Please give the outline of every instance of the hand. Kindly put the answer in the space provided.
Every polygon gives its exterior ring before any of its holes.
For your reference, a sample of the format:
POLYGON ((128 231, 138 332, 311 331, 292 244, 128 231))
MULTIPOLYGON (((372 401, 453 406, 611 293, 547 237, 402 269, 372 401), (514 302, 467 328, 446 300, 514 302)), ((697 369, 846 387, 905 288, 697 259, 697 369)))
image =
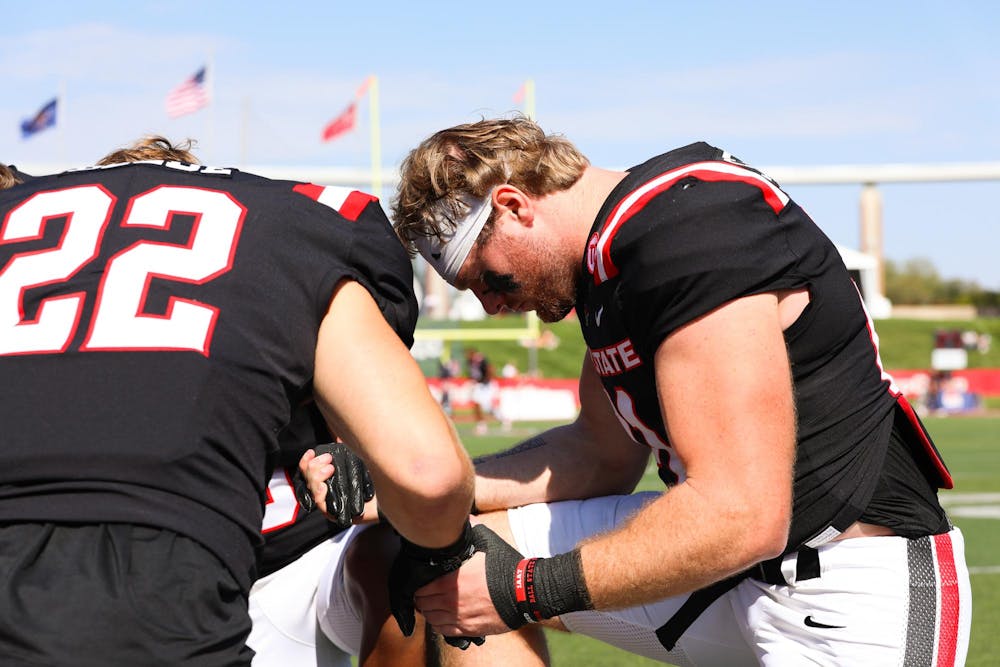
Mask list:
MULTIPOLYGON (((400 551, 393 564, 389 576, 389 594, 391 610, 404 636, 410 636, 414 630, 415 620, 414 592, 427 583, 456 570, 475 553, 470 525, 466 523, 461 536, 453 545, 439 549, 429 549, 421 547, 401 538, 400 551)), ((472 643, 482 645, 484 638, 477 636, 459 637, 445 636, 445 642, 464 650, 472 643)))
POLYGON ((299 469, 293 481, 297 498, 302 508, 308 512, 317 506, 333 523, 345 528, 351 525, 355 518, 362 516, 365 511, 365 504, 374 497, 374 488, 369 474, 363 462, 344 443, 333 443, 318 446, 304 454, 299 464, 299 469))
POLYGON ((522 555, 484 525, 480 524, 472 529, 476 550, 484 553, 481 557, 478 553, 457 571, 435 580, 417 590, 415 598, 416 607, 435 631, 445 637, 459 635, 469 636, 499 634, 521 626, 526 622, 520 617, 513 600, 513 571, 522 555), (506 599, 507 587, 495 585, 491 588, 487 578, 487 567, 491 568, 496 579, 511 582, 510 599, 506 599), (501 599, 500 606, 506 614, 497 612, 496 599, 501 599), (505 595, 498 598, 494 589, 501 589, 505 595))
POLYGON ((424 617, 433 630, 444 637, 483 636, 508 632, 510 628, 497 612, 492 602, 486 579, 486 556, 478 552, 458 570, 436 579, 417 590, 414 598, 416 608, 424 617))

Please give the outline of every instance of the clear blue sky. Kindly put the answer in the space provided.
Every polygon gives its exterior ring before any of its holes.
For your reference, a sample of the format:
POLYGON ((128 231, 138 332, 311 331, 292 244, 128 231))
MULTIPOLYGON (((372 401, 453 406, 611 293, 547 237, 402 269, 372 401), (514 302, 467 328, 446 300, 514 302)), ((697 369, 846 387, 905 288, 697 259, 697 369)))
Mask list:
MULTIPOLYGON (((676 146, 703 138, 760 167, 843 164, 1000 162, 1000 4, 993 1, 909 2, 692 2, 619 0, 615 2, 511 1, 252 2, 242 1, 102 2, 0 0, 0 70, 5 92, 0 98, 0 159, 17 164, 87 163, 147 132, 200 139, 200 155, 214 165, 369 166, 367 108, 361 106, 357 130, 326 145, 318 140, 322 126, 340 112, 369 73, 379 76, 383 164, 393 166, 416 142, 440 127, 516 110, 512 96, 528 76, 536 81, 538 121, 548 130, 568 135, 600 166, 625 167, 676 146), (209 109, 175 120, 168 119, 162 106, 165 93, 208 61, 213 63, 215 101, 209 109), (62 89, 66 95, 60 128, 22 141, 18 124, 62 89)), ((975 280, 987 288, 1000 289, 1000 182, 883 186, 886 256, 896 261, 928 257, 944 277, 975 280)), ((858 185, 786 187, 836 242, 858 247, 858 185)))

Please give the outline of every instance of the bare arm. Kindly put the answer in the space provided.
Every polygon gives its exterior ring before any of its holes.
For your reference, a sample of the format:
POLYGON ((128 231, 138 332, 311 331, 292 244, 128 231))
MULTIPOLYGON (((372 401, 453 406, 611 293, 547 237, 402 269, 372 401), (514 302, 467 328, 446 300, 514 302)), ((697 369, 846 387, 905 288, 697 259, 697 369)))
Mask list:
POLYGON ((581 408, 578 418, 574 422, 548 430, 501 453, 479 458, 476 462, 476 499, 478 508, 484 510, 508 508, 531 503, 584 498, 632 491, 642 475, 649 457, 649 448, 632 441, 616 417, 590 361, 585 357, 579 385, 581 408))
POLYGON ((378 492, 380 506, 402 536, 419 545, 435 548, 454 543, 460 534, 472 502, 473 480, 471 464, 454 430, 429 391, 424 376, 401 340, 388 325, 368 291, 355 281, 344 281, 339 285, 320 328, 316 354, 314 385, 318 405, 332 428, 365 461, 378 492))
POLYGON ((612 609, 633 606, 694 591, 781 553, 786 543, 791 514, 796 422, 789 361, 785 347, 777 295, 765 294, 734 300, 671 334, 658 348, 654 359, 659 400, 671 442, 687 468, 687 479, 642 508, 617 530, 587 540, 576 551, 547 558, 526 560, 495 536, 479 531, 487 553, 477 555, 453 574, 430 583, 417 592, 417 606, 436 630, 446 635, 497 634, 520 624, 524 610, 514 598, 533 585, 531 608, 543 618, 585 608, 612 609), (494 574, 507 579, 507 584, 490 585, 485 570, 492 553, 494 574), (522 576, 530 564, 535 576, 522 576))
POLYGON ((677 331, 661 344, 655 359, 658 391, 671 442, 686 465, 688 478, 645 508, 620 530, 584 544, 581 552, 585 579, 595 608, 624 607, 695 590, 780 553, 785 546, 791 513, 795 433, 795 414, 789 364, 775 295, 764 294, 733 301, 677 331))

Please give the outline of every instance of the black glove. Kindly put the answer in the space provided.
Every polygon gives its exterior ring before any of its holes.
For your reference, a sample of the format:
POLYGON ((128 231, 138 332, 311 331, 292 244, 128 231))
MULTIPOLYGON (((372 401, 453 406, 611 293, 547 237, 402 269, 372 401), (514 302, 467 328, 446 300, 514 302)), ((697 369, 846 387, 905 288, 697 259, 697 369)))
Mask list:
MULTIPOLYGON (((327 453, 333 454, 334 475, 325 481, 327 492, 326 496, 327 518, 338 526, 345 528, 352 525, 352 519, 363 513, 365 503, 374 497, 374 487, 367 469, 362 461, 344 443, 332 443, 316 446, 314 450, 317 456, 327 453)), ((316 505, 300 471, 296 470, 293 480, 293 484, 297 500, 305 512, 310 512, 316 505)))
POLYGON ((456 637, 442 636, 443 640, 448 644, 465 651, 472 643, 478 646, 485 644, 485 637, 456 637))
MULTIPOLYGON (((435 579, 457 569, 476 552, 472 539, 472 530, 468 520, 458 540, 451 545, 438 549, 429 549, 416 545, 401 537, 400 550, 391 568, 388 581, 389 585, 389 597, 392 613, 404 636, 410 636, 414 630, 415 622, 414 593, 420 588, 435 579)), ((485 641, 483 637, 444 637, 446 642, 461 649, 467 648, 471 642, 480 645, 485 641)))

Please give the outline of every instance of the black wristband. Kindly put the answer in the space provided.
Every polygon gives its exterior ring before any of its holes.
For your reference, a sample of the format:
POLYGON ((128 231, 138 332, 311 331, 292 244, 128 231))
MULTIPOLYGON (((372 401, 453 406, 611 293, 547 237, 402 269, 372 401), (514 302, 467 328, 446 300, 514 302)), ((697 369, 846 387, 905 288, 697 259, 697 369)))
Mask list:
POLYGON ((430 548, 417 545, 400 536, 401 550, 415 560, 425 562, 433 566, 441 567, 443 572, 450 571, 456 569, 475 552, 470 522, 466 520, 459 538, 452 544, 439 548, 430 548))
POLYGON ((433 580, 459 568, 463 562, 472 556, 476 549, 470 524, 466 519, 461 536, 453 543, 441 548, 428 548, 417 545, 400 536, 400 549, 390 569, 388 581, 390 609, 404 636, 411 636, 415 626, 415 606, 414 597, 415 591, 433 580))
POLYGON ((579 548, 572 551, 547 558, 525 559, 519 562, 514 571, 514 591, 517 607, 523 618, 530 619, 534 622, 571 612, 592 609, 593 607, 583 575, 581 555, 579 548))

